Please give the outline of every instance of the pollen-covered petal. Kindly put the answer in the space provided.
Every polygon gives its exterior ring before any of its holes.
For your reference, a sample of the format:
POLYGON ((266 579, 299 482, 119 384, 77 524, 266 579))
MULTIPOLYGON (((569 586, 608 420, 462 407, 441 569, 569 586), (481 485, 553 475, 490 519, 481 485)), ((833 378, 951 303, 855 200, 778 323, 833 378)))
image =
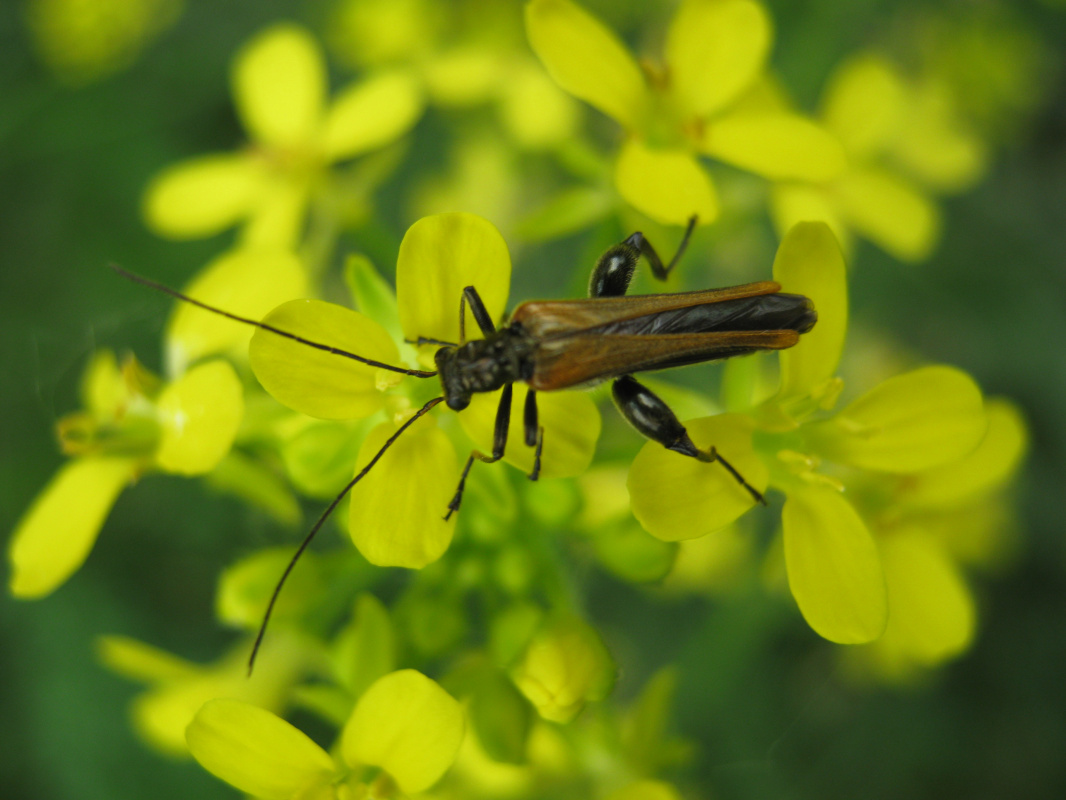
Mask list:
POLYGON ((870 169, 849 171, 836 182, 833 189, 839 210, 858 233, 875 243, 894 256, 904 261, 920 261, 929 255, 939 237, 940 217, 936 204, 912 185, 902 179, 883 171, 870 169))
POLYGON ((175 239, 206 237, 228 228, 251 212, 266 177, 261 166, 247 154, 213 154, 183 161, 166 169, 154 177, 146 191, 142 203, 142 213, 148 227, 158 234, 175 239))
MULTIPOLYGON (((454 532, 456 516, 443 520, 460 479, 456 451, 447 436, 429 420, 418 420, 393 443, 380 459, 351 491, 349 529, 353 542, 366 559, 375 565, 420 568, 436 560, 447 550, 454 532)), ((356 465, 361 471, 397 430, 396 424, 384 423, 373 430, 362 444, 356 465)))
POLYGON ((887 661, 911 662, 926 666, 933 666, 964 651, 972 641, 976 619, 974 599, 957 567, 932 537, 926 536, 919 531, 898 531, 886 536, 881 543, 881 552, 888 589, 889 619, 883 636, 874 646, 887 661))
POLYGON ((885 628, 888 612, 885 578, 877 547, 865 524, 853 507, 838 491, 821 485, 804 485, 790 491, 782 513, 785 558, 790 589, 805 619, 814 631, 828 640, 842 644, 868 643, 880 636, 885 628))
MULTIPOLYGON (((756 504, 755 498, 720 464, 702 462, 669 450, 656 442, 649 442, 641 449, 631 466, 627 483, 634 515, 648 532, 662 540, 671 541, 697 538, 722 528, 734 521, 756 504)), ((756 490, 764 492, 769 480, 769 471, 753 449, 752 438, 754 423, 750 418, 737 414, 725 414, 685 422, 686 427, 694 443, 702 449, 714 448, 756 490)))
MULTIPOLYGON (((544 430, 540 477, 544 478, 571 477, 583 473, 591 462, 601 428, 601 416, 595 404, 585 392, 542 392, 537 394, 538 424, 544 430)), ((482 453, 492 454, 495 419, 501 391, 474 395, 469 407, 458 415, 463 429, 482 453)), ((524 411, 528 387, 522 383, 515 383, 508 437, 504 460, 529 474, 533 470, 535 447, 526 446, 524 438, 524 411)))
MULTIPOLYGON (((303 295, 306 290, 305 272, 298 258, 292 252, 282 249, 241 248, 218 257, 204 268, 184 290, 185 295, 239 316, 257 320, 283 302, 303 295)), ((165 331, 168 366, 173 375, 182 373, 188 365, 208 355, 225 353, 238 348, 244 353, 254 331, 251 325, 237 322, 186 303, 177 303, 165 331)))
POLYGON ((812 300, 818 319, 813 329, 802 335, 797 345, 780 353, 781 385, 779 397, 783 399, 805 397, 834 377, 843 347, 848 323, 848 305, 845 262, 835 236, 825 222, 800 222, 786 234, 779 247, 773 265, 773 276, 785 292, 801 294, 812 300))
POLYGON ((1028 447, 1028 432, 1025 420, 1017 406, 1001 397, 986 402, 987 429, 978 446, 963 458, 915 475, 908 483, 905 496, 906 502, 928 507, 943 508, 955 506, 1000 488, 1014 475, 1028 447))
POLYGON ((230 450, 243 414, 243 393, 240 381, 228 362, 216 360, 195 367, 163 390, 156 405, 161 428, 161 440, 155 456, 156 464, 165 471, 191 475, 209 472, 230 450))
POLYGON ((917 472, 953 462, 969 454, 981 441, 987 426, 981 391, 967 373, 953 367, 937 365, 922 368, 888 379, 851 403, 830 420, 810 426, 807 433, 809 446, 822 457, 862 468, 893 473, 917 472))
POLYGON ((238 700, 216 699, 204 704, 186 730, 186 740, 193 757, 209 772, 247 794, 269 800, 288 800, 330 782, 335 772, 335 766, 329 755, 303 733, 287 722, 266 710, 238 700))
POLYGON ((388 773, 405 793, 421 792, 433 785, 453 763, 465 733, 465 719, 461 705, 435 682, 417 671, 408 669, 391 673, 377 680, 360 698, 342 735, 342 752, 345 760, 352 766, 367 764, 380 767, 388 773))
POLYGON ((667 37, 665 54, 678 106, 690 116, 704 117, 722 108, 752 84, 764 66, 772 38, 772 24, 768 14, 761 4, 750 0, 684 0, 673 19, 667 37))
POLYGON ((645 82, 639 66, 615 34, 582 8, 568 0, 533 0, 526 5, 526 30, 532 48, 553 78, 562 88, 612 117, 628 129, 636 128, 647 102, 645 82))
MULTIPOLYGON (((278 401, 299 412, 321 419, 345 419, 369 416, 381 408, 382 396, 377 384, 378 369, 348 357, 324 351, 267 330, 257 329, 251 340, 249 354, 252 369, 261 384, 278 401)), ((261 322, 314 343, 324 345, 385 364, 399 366, 396 345, 380 325, 361 314, 338 305, 310 299, 289 301, 271 311, 261 322)))
POLYGON ((118 416, 129 397, 130 389, 118 366, 113 350, 103 349, 93 353, 90 361, 82 375, 79 388, 79 394, 83 407, 96 416, 114 418, 118 416))
POLYGON ((623 146, 615 166, 614 180, 619 193, 632 206, 661 224, 684 225, 695 214, 702 225, 712 221, 718 216, 718 204, 716 192, 710 177, 690 153, 679 149, 663 150, 649 148, 641 139, 629 138, 623 146))
POLYGON ((899 131, 899 124, 906 101, 905 88, 897 70, 892 64, 880 56, 866 54, 848 61, 836 70, 830 82, 823 104, 823 116, 827 125, 839 138, 854 158, 866 158, 886 145, 899 131))
POLYGON ((85 560, 106 517, 120 492, 135 476, 138 466, 135 459, 111 457, 87 457, 67 462, 37 497, 16 528, 9 545, 8 556, 11 567, 10 589, 14 597, 36 599, 51 593, 79 568, 85 560))
MULTIPOLYGON (((507 301, 511 270, 511 259, 506 244, 499 232, 490 222, 474 214, 456 212, 433 215, 420 219, 409 228, 400 246, 397 265, 397 296, 401 324, 406 338, 412 340, 423 337, 459 343, 459 308, 464 287, 472 286, 476 289, 494 323, 501 321, 507 301)), ((465 330, 468 339, 482 338, 478 327, 467 303, 465 330)))
POLYGON ((354 85, 339 94, 326 115, 323 146, 326 156, 332 160, 344 159, 386 144, 402 136, 415 124, 423 110, 424 102, 419 86, 412 76, 401 72, 391 72, 354 85))
POLYGON ((290 23, 281 23, 262 31, 242 47, 235 60, 231 76, 232 88, 238 112, 246 128, 254 139, 269 145, 288 146, 310 143, 321 121, 326 85, 326 73, 321 50, 311 34, 301 27, 290 23))
POLYGON ((818 124, 798 114, 778 112, 755 114, 732 114, 708 123, 699 144, 700 150, 708 155, 771 180, 801 180, 819 182, 830 180, 840 174, 846 166, 846 157, 839 141, 818 124))

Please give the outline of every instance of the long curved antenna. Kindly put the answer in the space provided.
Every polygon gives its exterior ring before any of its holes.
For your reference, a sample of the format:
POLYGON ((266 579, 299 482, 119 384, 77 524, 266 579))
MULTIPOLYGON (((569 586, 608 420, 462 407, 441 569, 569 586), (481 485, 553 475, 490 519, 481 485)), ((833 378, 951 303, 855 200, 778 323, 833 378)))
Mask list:
POLYGON ((424 405, 392 434, 372 459, 344 488, 323 513, 300 545, 284 571, 274 590, 266 610, 249 658, 248 667, 248 675, 250 676, 271 615, 282 588, 298 560, 328 517, 344 497, 370 470, 374 466, 384 453, 408 427, 442 401, 444 397, 437 397, 429 401, 424 405))
POLYGON ((138 283, 203 309, 220 315, 232 320, 253 326, 323 351, 352 359, 370 366, 418 378, 428 378, 437 375, 436 371, 414 370, 390 365, 360 356, 338 348, 306 339, 290 332, 284 331, 259 321, 237 315, 207 304, 186 295, 162 284, 128 271, 112 263, 110 267, 121 276, 133 282, 138 283))

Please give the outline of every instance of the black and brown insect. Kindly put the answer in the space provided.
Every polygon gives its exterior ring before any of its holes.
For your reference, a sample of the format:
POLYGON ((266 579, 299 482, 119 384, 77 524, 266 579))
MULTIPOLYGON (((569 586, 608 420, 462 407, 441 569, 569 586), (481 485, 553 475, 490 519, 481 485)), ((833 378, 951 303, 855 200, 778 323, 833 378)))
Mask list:
POLYGON ((614 400, 622 415, 643 435, 673 451, 706 462, 718 462, 758 503, 766 500, 714 447, 698 449, 676 414, 659 397, 633 377, 633 373, 661 370, 794 346, 818 319, 812 302, 806 296, 784 293, 776 282, 765 281, 726 288, 634 296, 626 295, 641 255, 648 260, 655 278, 665 280, 684 252, 697 221, 693 217, 673 258, 666 265, 640 231, 604 252, 592 272, 588 299, 535 301, 519 304, 504 327, 497 328, 474 286, 464 288, 460 302, 460 343, 421 338, 415 343, 440 345, 435 355, 436 371, 408 369, 375 361, 202 303, 170 288, 115 267, 124 276, 209 311, 338 356, 417 378, 439 377, 443 394, 427 402, 388 439, 379 451, 326 509, 297 551, 273 593, 249 662, 251 667, 279 592, 294 564, 333 509, 409 426, 442 401, 455 411, 466 409, 475 393, 502 390, 496 416, 491 455, 474 450, 466 461, 456 492, 446 509, 445 520, 459 510, 467 477, 475 459, 491 463, 503 458, 509 437, 513 384, 522 380, 529 385, 523 416, 524 444, 536 450, 530 480, 538 479, 545 431, 538 423, 537 393, 583 387, 610 380, 614 400), (466 341, 464 323, 467 304, 484 338, 466 341))

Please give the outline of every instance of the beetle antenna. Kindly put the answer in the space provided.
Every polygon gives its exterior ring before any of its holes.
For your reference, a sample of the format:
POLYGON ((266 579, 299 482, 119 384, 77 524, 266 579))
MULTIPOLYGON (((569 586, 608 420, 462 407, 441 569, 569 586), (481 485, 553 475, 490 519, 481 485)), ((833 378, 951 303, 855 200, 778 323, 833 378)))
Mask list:
POLYGON ((274 589, 257 634, 248 662, 248 676, 250 677, 273 610, 282 588, 297 562, 325 521, 344 497, 370 470, 375 465, 385 452, 404 432, 408 427, 442 401, 444 397, 437 397, 430 400, 401 425, 387 440, 365 467, 350 481, 324 511, 300 545, 286 567, 274 589))
POLYGON ((352 359, 373 367, 419 378, 428 378, 437 375, 436 371, 415 370, 394 366, 360 356, 332 346, 310 340, 259 321, 231 313, 197 300, 167 286, 131 272, 115 264, 108 265, 117 273, 128 280, 143 285, 200 308, 241 323, 247 324, 326 352, 352 359))

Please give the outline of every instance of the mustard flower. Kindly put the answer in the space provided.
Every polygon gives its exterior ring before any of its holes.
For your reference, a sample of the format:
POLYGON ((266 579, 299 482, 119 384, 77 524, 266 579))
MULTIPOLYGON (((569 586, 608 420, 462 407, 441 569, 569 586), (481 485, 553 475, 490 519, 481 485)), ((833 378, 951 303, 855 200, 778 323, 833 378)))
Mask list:
POLYGON ((242 387, 232 367, 222 359, 202 363, 165 385, 130 357, 120 369, 113 353, 103 350, 94 355, 83 378, 81 392, 84 409, 60 419, 56 428, 64 451, 72 457, 38 496, 19 523, 9 545, 8 556, 12 569, 10 591, 17 597, 31 599, 46 596, 68 579, 84 563, 110 510, 122 489, 150 470, 191 476, 209 473, 229 451, 243 413, 242 387))
POLYGON ((845 167, 841 146, 819 126, 799 114, 745 102, 745 94, 757 87, 764 71, 772 37, 770 16, 756 0, 683 0, 667 32, 663 64, 638 63, 612 32, 571 0, 531 0, 526 7, 526 29, 533 48, 559 86, 616 120, 626 132, 615 166, 614 180, 617 190, 630 205, 662 224, 683 224, 695 213, 704 224, 718 215, 718 202, 712 180, 697 158, 702 154, 771 179, 828 180, 845 167))
POLYGON ((319 46, 306 29, 285 22, 262 31, 244 46, 234 60, 231 79, 237 111, 253 143, 241 152, 200 156, 172 166, 156 177, 146 192, 143 212, 150 228, 171 238, 193 238, 211 235, 244 221, 243 241, 250 244, 292 246, 298 241, 307 205, 330 165, 381 147, 404 135, 420 117, 423 102, 417 84, 402 72, 383 73, 345 88, 327 105, 326 66, 319 46))
POLYGON ((823 123, 844 145, 848 158, 848 168, 831 180, 782 181, 774 187, 771 202, 775 223, 783 233, 799 220, 820 219, 829 224, 848 250, 852 232, 862 235, 901 260, 919 261, 928 256, 939 238, 940 212, 933 195, 960 191, 973 185, 984 172, 988 159, 987 146, 960 119, 947 86, 933 80, 908 80, 888 59, 872 54, 862 54, 843 63, 831 78, 823 103, 823 123))
MULTIPOLYGON (((800 223, 783 239, 774 263, 774 277, 785 289, 811 297, 819 314, 818 324, 797 346, 780 354, 780 386, 775 395, 746 411, 693 420, 686 425, 698 446, 716 446, 758 491, 776 487, 787 496, 782 513, 783 547, 790 590, 807 622, 818 634, 834 642, 853 644, 873 641, 884 632, 889 610, 884 565, 868 523, 849 499, 849 473, 872 479, 872 475, 911 475, 959 460, 976 447, 987 429, 981 392, 968 375, 948 366, 927 366, 887 380, 833 413, 843 385, 835 373, 845 337, 847 314, 844 259, 833 235, 825 223, 800 223)), ((711 469, 659 447, 645 446, 633 462, 628 481, 634 515, 651 534, 668 541, 696 538, 725 527, 752 508, 754 500, 724 469, 711 469)))
POLYGON ((150 745, 165 754, 176 757, 188 757, 184 731, 204 703, 215 698, 229 698, 280 712, 287 704, 293 685, 311 666, 317 654, 308 638, 281 628, 264 647, 263 662, 251 676, 247 670, 248 641, 243 641, 217 662, 207 665, 190 662, 147 644, 122 636, 103 636, 97 642, 98 657, 105 666, 124 677, 147 684, 149 688, 133 700, 130 713, 134 730, 150 745))
POLYGON ((976 602, 966 574, 970 569, 993 566, 1003 557, 1013 525, 1004 495, 1024 457, 1028 439, 1024 417, 1011 402, 993 397, 986 404, 987 428, 979 445, 962 459, 898 479, 887 497, 882 486, 871 486, 864 503, 880 548, 891 611, 884 635, 877 642, 847 652, 848 662, 865 674, 896 681, 911 679, 967 650, 976 634, 976 602))
MULTIPOLYGON (((440 388, 437 379, 416 380, 315 349, 259 329, 251 340, 250 363, 263 388, 286 406, 310 416, 325 419, 367 418, 384 410, 388 417, 365 437, 356 463, 361 472, 403 425, 410 424, 351 491, 349 528, 354 544, 371 563, 418 568, 438 559, 450 544, 457 516, 444 517, 459 482, 459 460, 449 435, 430 418, 412 422, 413 409, 440 388)), ((459 300, 464 286, 476 286, 492 319, 501 320, 508 293, 510 257, 502 237, 489 222, 470 214, 454 213, 427 217, 413 224, 403 239, 398 256, 395 312, 405 340, 413 343, 420 338, 459 342, 459 300)), ((389 365, 400 365, 399 349, 384 326, 351 309, 316 300, 295 300, 275 308, 262 321, 270 326, 389 365)), ((593 401, 582 393, 548 393, 538 397, 541 423, 545 429, 541 478, 577 475, 589 464, 601 424, 593 401)), ((459 417, 459 424, 480 451, 491 453, 498 392, 477 395, 459 417)), ((528 473, 533 469, 533 450, 512 435, 503 459, 528 473)), ((526 387, 515 386, 511 431, 520 431, 526 387)), ((477 327, 468 309, 465 331, 476 337, 477 327)), ((422 358, 428 359, 432 349, 423 348, 422 358)))
POLYGON ((190 752, 205 769, 247 794, 272 800, 287 798, 348 798, 395 795, 397 789, 408 795, 429 789, 451 766, 464 736, 465 722, 462 706, 436 683, 413 669, 389 673, 372 684, 360 697, 341 734, 338 750, 339 763, 298 729, 268 711, 238 700, 218 699, 205 703, 188 727, 186 737, 190 752), (375 777, 369 768, 381 770, 375 777))

